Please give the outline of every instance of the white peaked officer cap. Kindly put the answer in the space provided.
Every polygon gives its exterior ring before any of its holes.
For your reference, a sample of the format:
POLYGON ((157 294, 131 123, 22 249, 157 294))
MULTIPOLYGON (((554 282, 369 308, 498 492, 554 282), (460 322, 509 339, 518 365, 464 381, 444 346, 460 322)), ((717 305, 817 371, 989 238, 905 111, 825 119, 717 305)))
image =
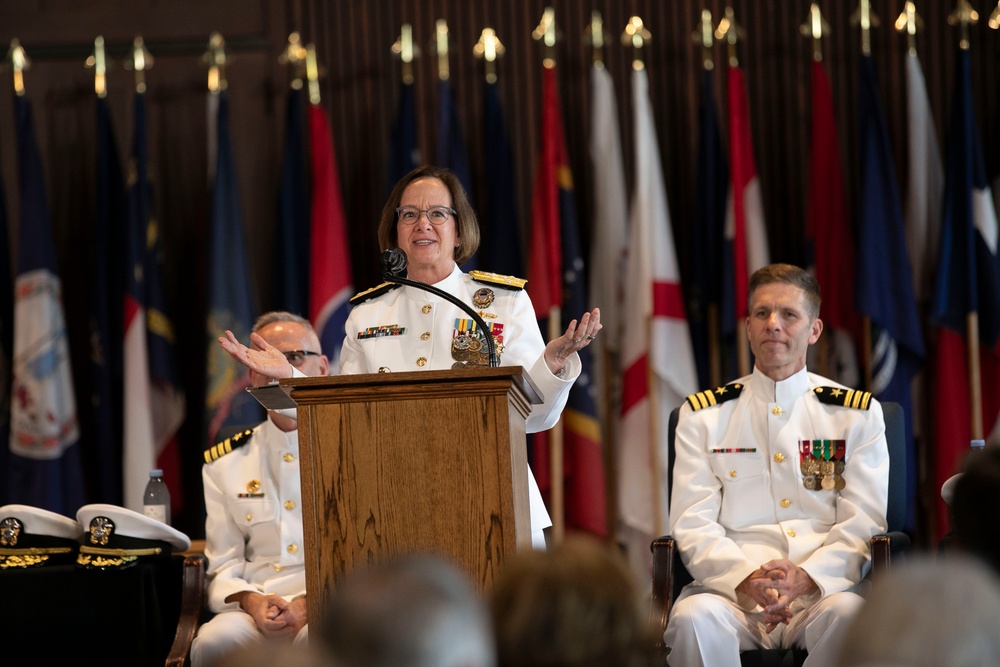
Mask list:
POLYGON ((78 522, 60 514, 43 509, 19 504, 11 504, 0 507, 0 571, 74 562, 82 529, 78 522))
POLYGON ((169 557, 174 550, 183 551, 190 548, 191 542, 187 535, 159 521, 123 507, 107 504, 90 504, 80 508, 77 513, 77 520, 82 528, 83 537, 77 564, 89 569, 125 568, 147 559, 169 557))

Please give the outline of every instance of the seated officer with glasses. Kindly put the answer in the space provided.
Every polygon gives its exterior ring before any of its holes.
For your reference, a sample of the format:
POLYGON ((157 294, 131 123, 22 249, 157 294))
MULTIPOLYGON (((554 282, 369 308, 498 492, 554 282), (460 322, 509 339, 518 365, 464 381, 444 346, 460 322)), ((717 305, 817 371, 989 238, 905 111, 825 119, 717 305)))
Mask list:
MULTIPOLYGON (((450 170, 428 165, 411 171, 395 185, 378 222, 378 239, 381 249, 400 248, 407 256, 407 278, 434 286, 470 304, 488 324, 503 366, 523 366, 545 401, 533 406, 525 425, 528 433, 549 429, 556 423, 582 366, 577 352, 590 344, 601 328, 599 309, 594 309, 571 321, 562 335, 545 344, 523 280, 479 271, 464 273, 459 267, 477 252, 480 237, 477 219, 458 178, 450 170)), ((346 324, 346 334, 341 353, 340 375, 446 369, 469 366, 487 366, 489 360, 485 336, 462 309, 418 287, 402 286, 388 282, 352 297, 353 309, 346 324)), ((251 334, 252 349, 240 343, 230 331, 219 344, 238 361, 271 379, 292 377, 295 369, 279 353, 251 334)), ((545 548, 543 529, 552 525, 532 474, 528 474, 532 545, 545 548)))
MULTIPOLYGON (((213 664, 223 654, 261 638, 306 639, 307 612, 297 428, 296 419, 271 411, 264 423, 231 437, 206 451, 203 476, 206 510, 206 555, 209 563, 208 606, 217 615, 201 627, 191 649, 192 666, 213 664)), ((261 315, 252 330, 280 352, 286 362, 308 377, 328 375, 328 358, 321 353, 319 339, 309 321, 291 313, 277 311, 261 315)), ((268 381, 250 370, 252 385, 262 385, 268 381)))

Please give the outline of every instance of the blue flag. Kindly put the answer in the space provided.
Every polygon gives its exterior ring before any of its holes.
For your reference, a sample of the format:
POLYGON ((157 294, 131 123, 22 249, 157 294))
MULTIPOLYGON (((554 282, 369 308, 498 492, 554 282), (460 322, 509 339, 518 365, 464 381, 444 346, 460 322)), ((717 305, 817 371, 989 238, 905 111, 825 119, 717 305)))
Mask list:
MULTIPOLYGON (((710 377, 710 341, 720 336, 719 327, 711 328, 710 310, 714 308, 716 323, 720 313, 734 313, 731 288, 727 293, 730 300, 723 306, 723 284, 732 286, 733 280, 724 280, 724 276, 732 267, 732 250, 726 258, 723 249, 729 177, 726 155, 721 140, 715 100, 712 70, 705 69, 702 74, 699 122, 698 155, 694 232, 695 237, 691 279, 686 281, 688 323, 690 327, 699 385, 704 387, 725 381, 725 377, 710 377)), ((732 317, 725 317, 726 330, 731 330, 732 317)))
POLYGON ((387 170, 387 195, 400 179, 419 165, 421 160, 417 145, 414 115, 414 99, 413 84, 401 83, 396 122, 391 134, 387 170))
POLYGON ((275 228, 275 252, 273 309, 288 311, 305 316, 308 312, 310 271, 309 256, 310 220, 310 198, 306 165, 303 89, 291 89, 288 94, 286 110, 285 140, 278 208, 278 219, 275 228))
POLYGON ((93 291, 91 313, 92 400, 94 427, 94 452, 97 456, 95 500, 99 502, 122 505, 122 444, 123 302, 125 271, 125 248, 127 209, 122 171, 110 113, 106 99, 97 97, 97 145, 95 243, 93 257, 93 291))
POLYGON ((484 83, 484 125, 483 140, 486 200, 482 213, 483 242, 480 247, 483 268, 506 275, 523 276, 522 248, 516 207, 517 199, 515 191, 513 162, 496 83, 484 83))
POLYGON ((210 230, 209 283, 209 310, 207 319, 206 436, 206 446, 214 445, 216 434, 221 427, 254 424, 263 419, 261 407, 245 390, 249 382, 247 370, 230 357, 219 345, 217 338, 229 329, 240 341, 247 342, 253 323, 254 309, 248 269, 235 165, 229 131, 228 99, 224 91, 218 94, 215 178, 212 195, 212 210, 210 230))
MULTIPOLYGON (((9 234, 3 185, 0 180, 0 444, 0 471, 8 470, 10 453, 8 445, 10 430, 10 402, 12 349, 13 341, 13 289, 9 247, 9 234)), ((9 504, 8 476, 0 472, 0 505, 9 504)))
POLYGON ((62 300, 61 283, 59 279, 42 163, 35 137, 30 101, 20 95, 15 99, 19 166, 21 208, 17 274, 15 285, 10 447, 11 451, 8 470, 11 501, 73 516, 85 498, 80 453, 79 432, 62 300))
MULTIPOLYGON (((439 86, 438 150, 437 155, 438 165, 449 169, 455 173, 462 185, 471 204, 473 205, 471 172, 468 155, 452 87, 448 80, 440 80, 439 86)), ((461 266, 464 271, 476 269, 478 265, 477 256, 475 254, 461 266)))
POLYGON ((907 442, 907 508, 904 525, 909 529, 915 528, 916 458, 912 428, 911 381, 921 367, 924 356, 924 345, 913 287, 911 268, 907 254, 899 192, 884 116, 880 106, 874 68, 870 56, 862 56, 860 64, 859 118, 861 164, 860 169, 861 192, 859 205, 857 282, 855 300, 859 313, 872 319, 872 392, 879 400, 899 402, 905 413, 907 442))

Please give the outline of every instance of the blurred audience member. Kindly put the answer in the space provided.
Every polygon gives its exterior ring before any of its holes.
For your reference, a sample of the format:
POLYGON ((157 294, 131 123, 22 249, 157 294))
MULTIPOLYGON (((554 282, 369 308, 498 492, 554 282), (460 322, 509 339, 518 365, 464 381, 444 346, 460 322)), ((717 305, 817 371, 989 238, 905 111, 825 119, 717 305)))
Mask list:
POLYGON ((336 588, 321 619, 319 638, 314 631, 310 638, 313 646, 326 654, 335 667, 495 667, 495 651, 486 606, 465 575, 449 562, 430 556, 411 556, 387 562, 354 573, 336 588))
POLYGON ((630 572, 622 557, 610 548, 592 539, 576 536, 545 552, 524 552, 509 561, 501 572, 491 598, 499 667, 643 667, 656 664, 655 635, 650 629, 630 572))
POLYGON ((994 667, 1000 655, 1000 582, 994 573, 977 560, 956 556, 929 560, 914 560, 895 568, 875 583, 870 594, 845 635, 839 663, 843 667, 994 667))

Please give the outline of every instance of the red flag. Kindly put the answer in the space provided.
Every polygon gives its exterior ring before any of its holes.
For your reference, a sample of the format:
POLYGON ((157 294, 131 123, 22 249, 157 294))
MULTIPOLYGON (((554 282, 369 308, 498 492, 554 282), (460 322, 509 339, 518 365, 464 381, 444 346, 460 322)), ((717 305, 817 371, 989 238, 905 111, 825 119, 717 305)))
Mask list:
POLYGON ((757 176, 751 136, 748 103, 742 69, 730 66, 728 70, 728 81, 730 161, 731 169, 733 205, 732 222, 727 220, 726 238, 733 243, 733 266, 735 287, 734 300, 734 322, 742 322, 748 314, 748 284, 750 273, 770 263, 760 187, 757 176))
POLYGON ((309 111, 311 144, 310 149, 313 181, 312 201, 310 308, 309 316, 320 338, 323 353, 329 357, 331 369, 339 369, 339 354, 343 341, 345 324, 349 310, 349 299, 353 292, 350 259, 346 229, 346 219, 342 203, 337 166, 332 138, 325 112, 319 105, 312 104, 309 111))
POLYGON ((537 167, 532 207, 531 248, 528 275, 536 317, 540 319, 547 317, 551 308, 560 306, 562 301, 560 221, 559 212, 560 166, 568 164, 561 121, 561 112, 554 67, 546 67, 543 72, 542 123, 541 133, 542 145, 537 167))

